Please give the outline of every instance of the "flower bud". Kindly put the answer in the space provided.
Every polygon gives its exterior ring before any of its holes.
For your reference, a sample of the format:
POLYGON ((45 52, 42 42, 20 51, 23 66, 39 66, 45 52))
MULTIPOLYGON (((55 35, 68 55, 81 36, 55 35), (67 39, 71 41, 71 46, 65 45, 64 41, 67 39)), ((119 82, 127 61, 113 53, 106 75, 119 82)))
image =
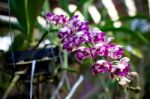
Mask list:
POLYGON ((124 87, 127 87, 128 83, 130 83, 132 81, 125 77, 122 77, 119 82, 120 85, 124 87))
POLYGON ((136 79, 138 77, 138 73, 136 72, 130 72, 129 75, 131 78, 136 79))
POLYGON ((119 81, 119 85, 124 86, 122 87, 126 87, 127 86, 127 82, 125 81, 119 81))

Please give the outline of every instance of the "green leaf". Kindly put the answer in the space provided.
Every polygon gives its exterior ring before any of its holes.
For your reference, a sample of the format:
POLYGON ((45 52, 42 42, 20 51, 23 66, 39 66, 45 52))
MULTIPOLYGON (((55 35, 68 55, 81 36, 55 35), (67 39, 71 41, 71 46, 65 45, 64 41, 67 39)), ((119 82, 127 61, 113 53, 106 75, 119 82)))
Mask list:
MULTIPOLYGON (((133 40, 137 40, 141 42, 143 42, 147 44, 149 44, 149 40, 148 42, 147 38, 144 37, 140 32, 132 31, 131 29, 124 27, 123 26, 118 28, 106 26, 99 26, 99 27, 102 31, 109 32, 107 31, 112 31, 117 33, 118 32, 122 32, 122 33, 130 35, 130 36, 132 39, 133 40)), ((114 32, 114 34, 115 34, 115 33, 114 32)))
MULTIPOLYGON (((50 11, 50 7, 49 2, 48 0, 45 0, 44 4, 43 9, 45 12, 49 12, 50 11)), ((45 14, 45 13, 44 12, 44 14, 45 14)))
MULTIPOLYGON (((83 4, 83 11, 82 11, 85 18, 85 20, 89 20, 89 16, 88 9, 91 4, 92 4, 93 0, 89 0, 83 4)), ((79 5, 79 7, 80 7, 80 6, 79 5)))
POLYGON ((93 0, 79 0, 76 5, 77 5, 77 9, 71 14, 71 18, 75 14, 76 11, 81 11, 82 14, 83 14, 83 16, 85 17, 85 20, 88 20, 88 17, 90 17, 88 16, 88 8, 92 4, 93 0), (81 10, 82 10, 82 11, 81 10))
POLYGON ((71 12, 70 12, 68 7, 69 5, 68 0, 60 0, 59 4, 64 11, 68 13, 71 18, 71 12))
POLYGON ((24 43, 26 38, 26 35, 23 35, 23 33, 18 34, 16 37, 15 37, 11 46, 11 47, 8 49, 13 48, 14 51, 20 50, 24 50, 25 47, 26 49, 26 44, 24 43))
POLYGON ((33 29, 36 21, 37 17, 41 10, 44 2, 44 0, 9 0, 10 2, 10 7, 13 12, 17 18, 21 25, 23 29, 23 31, 21 31, 29 35, 30 36, 32 36, 33 29))

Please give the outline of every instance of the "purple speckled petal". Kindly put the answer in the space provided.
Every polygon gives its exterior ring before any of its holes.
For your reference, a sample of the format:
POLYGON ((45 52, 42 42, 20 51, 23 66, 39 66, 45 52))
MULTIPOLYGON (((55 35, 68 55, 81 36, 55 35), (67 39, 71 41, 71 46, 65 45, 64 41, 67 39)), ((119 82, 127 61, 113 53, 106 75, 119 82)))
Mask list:
POLYGON ((93 66, 92 64, 92 72, 95 76, 95 74, 109 72, 111 70, 112 66, 110 62, 102 60, 98 60, 93 66))

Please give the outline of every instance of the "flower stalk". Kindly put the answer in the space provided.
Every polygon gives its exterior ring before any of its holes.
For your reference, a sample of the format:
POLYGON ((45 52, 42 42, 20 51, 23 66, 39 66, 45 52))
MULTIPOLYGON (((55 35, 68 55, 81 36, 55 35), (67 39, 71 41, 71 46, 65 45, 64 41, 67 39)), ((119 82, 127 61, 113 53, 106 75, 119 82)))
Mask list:
MULTIPOLYGON (((65 52, 64 50, 64 57, 65 61, 69 61, 65 58, 67 57, 67 53, 66 51, 74 53, 74 55, 77 61, 81 63, 84 59, 89 58, 90 58, 95 61, 91 68, 93 76, 94 75, 101 73, 109 73, 111 78, 117 80, 119 84, 123 86, 131 82, 130 81, 130 80, 126 78, 128 77, 131 71, 130 67, 131 68, 130 60, 128 57, 124 57, 123 55, 124 53, 123 47, 112 42, 113 39, 115 39, 111 37, 107 37, 104 32, 101 31, 97 28, 92 28, 89 26, 89 22, 79 20, 77 15, 76 15, 69 19, 69 18, 63 15, 56 15, 52 13, 47 13, 46 18, 49 23, 52 23, 57 26, 59 24, 61 24, 62 28, 61 27, 57 35, 59 39, 60 39, 62 44, 62 48, 66 50, 65 52), (100 59, 98 58, 99 56, 100 58, 100 59)), ((69 65, 68 64, 64 64, 65 68, 69 65)))

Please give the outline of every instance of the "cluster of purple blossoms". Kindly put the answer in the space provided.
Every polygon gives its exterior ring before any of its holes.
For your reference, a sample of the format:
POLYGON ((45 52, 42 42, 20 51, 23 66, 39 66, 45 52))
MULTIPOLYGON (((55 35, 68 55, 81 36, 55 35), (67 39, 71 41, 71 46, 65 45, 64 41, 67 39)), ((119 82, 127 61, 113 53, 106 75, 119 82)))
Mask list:
POLYGON ((64 15, 56 15, 52 13, 48 13, 46 16, 47 21, 49 22, 53 22, 53 24, 58 25, 58 24, 62 24, 62 25, 68 21, 68 18, 64 15))
POLYGON ((119 78, 127 76, 130 70, 130 67, 129 58, 125 57, 123 57, 123 52, 124 52, 122 47, 116 44, 112 43, 112 39, 114 38, 108 37, 106 36, 104 32, 101 31, 97 28, 90 28, 89 23, 86 21, 82 21, 78 19, 78 16, 74 16, 74 17, 70 19, 67 17, 63 15, 57 15, 50 13, 49 12, 46 16, 47 21, 50 22, 54 23, 55 25, 60 24, 62 25, 62 27, 59 31, 58 33, 58 37, 61 41, 63 49, 64 49, 70 52, 73 52, 77 61, 81 62, 83 60, 87 58, 90 58, 96 60, 96 63, 92 65, 92 72, 95 76, 95 74, 108 72, 111 76, 112 78, 116 77, 120 77, 119 78), (101 57, 101 59, 97 60, 99 59, 96 57, 101 57))

